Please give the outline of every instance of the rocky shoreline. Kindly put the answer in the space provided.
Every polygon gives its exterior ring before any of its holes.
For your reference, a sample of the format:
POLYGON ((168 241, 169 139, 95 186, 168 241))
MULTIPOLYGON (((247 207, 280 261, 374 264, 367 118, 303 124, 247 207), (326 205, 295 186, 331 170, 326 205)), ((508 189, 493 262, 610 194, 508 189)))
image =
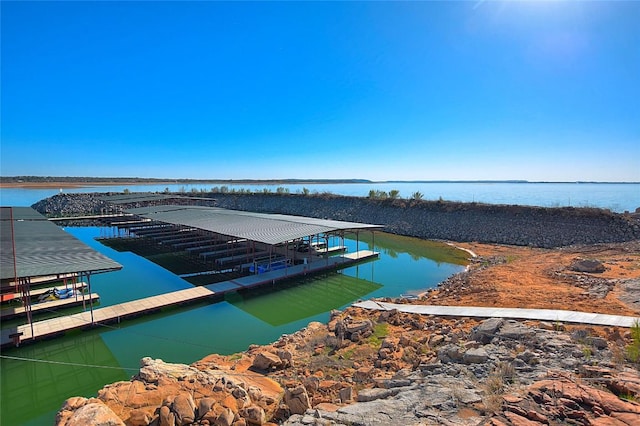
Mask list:
MULTIPOLYGON (((245 352, 227 356, 211 355, 191 365, 171 364, 149 358, 142 359, 140 372, 129 381, 113 383, 98 391, 97 398, 69 398, 58 413, 56 424, 62 426, 93 424, 142 426, 207 425, 230 426, 267 425, 454 425, 533 426, 566 424, 585 425, 640 425, 640 379, 638 359, 633 359, 629 347, 640 346, 640 331, 606 327, 584 327, 533 321, 434 317, 390 311, 376 312, 350 307, 342 312, 334 311, 328 324, 314 323, 269 345, 249 347, 245 352)), ((450 278, 415 303, 447 303, 531 306, 567 308, 594 307, 594 296, 604 313, 619 309, 639 315, 636 290, 640 279, 640 229, 636 215, 620 215, 597 209, 556 209, 400 200, 374 200, 346 197, 318 196, 214 194, 216 206, 384 224, 388 232, 454 241, 469 249, 494 252, 476 257, 467 271, 450 278), (604 270, 576 271, 574 260, 582 255, 602 257, 604 270), (490 249, 467 241, 511 244, 490 249), (496 290, 495 282, 512 283, 514 291, 496 290), (523 296, 514 290, 524 284, 530 289, 523 296), (572 245, 571 250, 534 248, 572 245)), ((67 216, 110 211, 92 194, 54 196, 35 205, 40 212, 67 216)))
MULTIPOLYGON (((57 415, 57 426, 74 426, 84 424, 137 425, 222 425, 226 426, 273 425, 301 426, 312 425, 514 425, 640 425, 640 365, 630 348, 640 351, 640 329, 579 326, 550 322, 438 317, 390 311, 379 312, 353 308, 332 312, 328 324, 312 323, 296 333, 285 335, 270 345, 249 347, 245 352, 226 356, 212 354, 191 365, 171 364, 149 358, 143 359, 139 373, 129 381, 113 383, 100 390, 96 398, 75 397, 67 400, 57 415)), ((639 241, 629 243, 582 247, 566 255, 564 250, 495 247, 494 253, 540 252, 549 259, 545 270, 534 273, 538 280, 545 276, 573 291, 583 291, 585 283, 599 287, 603 279, 619 278, 593 307, 606 313, 626 310, 640 316, 636 305, 612 301, 611 297, 622 293, 621 282, 637 288, 640 277, 639 241), (585 273, 583 266, 594 266, 592 262, 571 262, 577 253, 598 255, 602 262, 585 273)), ((445 303, 478 293, 486 276, 491 280, 503 279, 501 269, 515 269, 514 274, 523 275, 521 268, 531 268, 525 259, 508 261, 505 256, 480 254, 465 272, 453 277, 415 303, 445 303)), ((544 299, 552 298, 553 286, 540 291, 544 299)), ((485 253, 490 247, 473 247, 485 253)), ((529 292, 530 303, 537 296, 529 292)))
MULTIPOLYGON (((198 195, 200 203, 226 208, 266 213, 278 213, 384 225, 387 232, 420 238, 464 242, 474 241, 488 243, 550 248, 579 244, 609 243, 631 241, 640 239, 640 216, 636 214, 620 214, 596 208, 547 208, 537 207, 397 199, 375 199, 329 195, 208 193, 198 195)), ((59 194, 32 205, 36 210, 46 215, 55 217, 105 213, 112 211, 111 207, 98 198, 105 194, 59 194)), ((191 194, 171 194, 187 196, 191 194)))
POLYGON ((83 424, 138 425, 311 425, 478 425, 524 425, 533 426, 562 424, 601 425, 637 425, 640 418, 640 374, 619 355, 627 338, 622 330, 572 327, 542 322, 524 322, 492 318, 482 321, 463 319, 454 320, 389 311, 380 313, 351 308, 343 312, 333 312, 329 324, 312 323, 297 333, 283 336, 271 345, 250 348, 246 352, 232 356, 210 356, 189 366, 144 358, 139 373, 129 381, 106 385, 93 399, 73 398, 67 400, 57 416, 57 425, 73 426, 83 424))

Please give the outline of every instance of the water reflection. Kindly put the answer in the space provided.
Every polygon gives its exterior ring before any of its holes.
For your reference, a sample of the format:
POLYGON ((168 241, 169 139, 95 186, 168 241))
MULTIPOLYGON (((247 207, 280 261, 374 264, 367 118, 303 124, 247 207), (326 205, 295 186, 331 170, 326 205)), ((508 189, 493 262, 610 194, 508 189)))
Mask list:
MULTIPOLYGON (((105 384, 128 379, 133 372, 124 368, 136 368, 142 356, 150 356, 170 362, 191 363, 211 353, 228 354, 245 350, 250 344, 266 344, 304 327, 311 321, 327 321, 331 309, 340 309, 361 298, 394 296, 431 287, 464 268, 466 255, 442 244, 377 233, 371 240, 361 234, 358 242, 351 239, 345 240, 349 253, 359 249, 373 249, 382 253, 378 260, 351 267, 342 271, 279 287, 277 291, 262 290, 230 296, 227 301, 205 303, 168 310, 158 314, 95 330, 72 333, 62 338, 4 351, 4 355, 78 364, 102 366, 115 368, 97 368, 55 363, 36 363, 11 359, 1 359, 2 405, 2 424, 52 424, 57 411, 65 399, 74 396, 92 396, 105 384)), ((97 275, 91 285, 101 296, 103 306, 189 287, 188 283, 161 267, 131 253, 119 253, 93 240, 101 235, 100 228, 68 228, 72 234, 123 265, 121 272, 97 275)))
POLYGON ((300 281, 279 285, 275 288, 264 289, 234 294, 230 294, 226 299, 236 307, 273 326, 279 326, 327 312, 340 308, 383 287, 383 285, 342 274, 332 274, 322 277, 310 278, 300 281))
POLYGON ((25 360, 1 358, 2 378, 1 382, 2 396, 1 424, 6 425, 23 424, 33 418, 34 414, 58 411, 62 402, 61 398, 73 395, 95 395, 98 389, 95 384, 128 379, 133 372, 127 372, 119 367, 113 353, 96 332, 79 333, 72 337, 53 340, 42 344, 24 346, 18 349, 3 350, 2 356, 20 358, 25 360))

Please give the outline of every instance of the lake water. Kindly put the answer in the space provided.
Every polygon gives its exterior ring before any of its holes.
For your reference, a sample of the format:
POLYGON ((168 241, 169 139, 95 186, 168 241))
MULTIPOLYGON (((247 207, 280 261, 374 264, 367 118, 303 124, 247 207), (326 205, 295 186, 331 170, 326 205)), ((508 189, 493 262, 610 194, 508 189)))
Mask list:
MULTIPOLYGON (((56 412, 69 396, 93 396, 104 384, 127 379, 137 371, 140 358, 150 356, 170 362, 191 363, 211 353, 228 354, 245 350, 248 345, 272 342, 284 333, 291 333, 305 326, 311 321, 327 321, 330 309, 340 309, 361 298, 396 296, 429 288, 464 268, 465 260, 439 245, 415 239, 376 234, 375 249, 381 252, 380 259, 334 273, 300 281, 295 284, 231 296, 217 303, 200 303, 125 322, 116 327, 102 327, 89 331, 71 333, 62 338, 2 351, 1 365, 0 425, 31 425, 52 424, 56 412)), ((607 208, 616 211, 633 210, 640 206, 640 184, 439 183, 349 184, 287 185, 290 192, 301 192, 306 186, 311 192, 366 196, 371 189, 385 191, 397 189, 403 198, 417 191, 424 193, 424 199, 546 206, 587 206, 607 208)), ((139 298, 190 287, 189 283, 151 262, 128 252, 118 252, 94 240, 105 233, 98 228, 67 228, 70 233, 123 265, 122 271, 93 276, 92 289, 101 295, 101 307, 139 298)), ((210 190, 214 185, 184 185, 179 184, 100 187, 65 189, 66 192, 147 191, 191 191, 210 190)), ((0 205, 28 206, 59 191, 49 189, 6 189, 0 189, 0 205)), ((361 237, 357 248, 355 240, 346 241, 349 251, 371 248, 371 242, 361 237)), ((265 185, 227 185, 231 189, 249 189, 261 192, 265 185)), ((273 185, 268 188, 274 193, 279 185, 273 185)))
MULTIPOLYGON (((392 296, 431 288, 449 276, 464 269, 466 254, 441 244, 408 238, 376 233, 374 246, 361 234, 358 242, 351 240, 344 241, 350 251, 374 248, 381 253, 380 259, 332 273, 247 293, 231 295, 221 302, 204 302, 124 322, 116 326, 105 326, 90 331, 74 332, 64 337, 11 349, 3 350, 1 359, 1 425, 31 425, 52 424, 56 412, 66 398, 73 396, 92 396, 107 383, 127 379, 137 371, 140 358, 149 356, 170 362, 191 363, 211 353, 229 354, 245 350, 251 344, 267 344, 285 333, 291 333, 304 327, 311 321, 327 322, 330 309, 341 309, 361 298, 392 296)), ((99 228, 66 228, 74 236, 123 265, 123 270, 92 276, 92 290, 101 295, 100 305, 104 306, 190 287, 189 283, 153 263, 129 252, 117 252, 95 240, 106 233, 99 228)), ((3 327, 15 323, 7 321, 3 327)))
MULTIPOLYGON (((247 189, 256 192, 261 192, 266 188, 274 193, 280 185, 285 187, 292 193, 302 192, 305 187, 312 193, 330 192, 335 194, 355 196, 367 196, 370 190, 390 191, 394 189, 400 191, 400 197, 409 198, 415 192, 423 193, 425 200, 437 200, 441 198, 448 201, 477 202, 493 204, 515 204, 548 207, 596 207, 609 209, 615 212, 633 211, 640 206, 640 183, 548 183, 476 182, 427 182, 419 183, 402 182, 398 183, 318 184, 282 185, 247 184, 225 185, 231 190, 247 189)), ((125 189, 135 192, 161 192, 167 189, 171 191, 209 191, 220 184, 196 184, 192 185, 172 184, 169 185, 131 185, 94 187, 63 189, 63 191, 72 193, 85 192, 121 192, 125 189)), ((60 190, 52 189, 23 189, 1 188, 0 193, 0 204, 6 206, 10 205, 19 206, 30 205, 42 199, 56 194, 60 190)))

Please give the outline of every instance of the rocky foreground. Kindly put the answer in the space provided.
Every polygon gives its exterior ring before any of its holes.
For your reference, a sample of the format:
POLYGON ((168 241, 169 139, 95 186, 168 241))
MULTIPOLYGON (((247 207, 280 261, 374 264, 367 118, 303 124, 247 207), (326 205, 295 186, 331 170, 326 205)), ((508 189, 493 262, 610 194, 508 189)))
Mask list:
MULTIPOLYGON (((290 425, 505 425, 640 425, 640 379, 638 359, 640 352, 640 329, 574 326, 556 323, 491 319, 448 318, 350 308, 342 312, 334 311, 328 324, 312 323, 297 333, 285 335, 271 345, 250 347, 245 352, 227 356, 211 355, 191 365, 171 364, 149 358, 142 359, 140 372, 129 381, 107 385, 93 398, 78 397, 67 400, 57 416, 57 425, 106 424, 125 425, 290 425)), ((434 303, 490 306, 520 296, 517 287, 525 287, 530 302, 517 299, 520 307, 572 308, 570 290, 588 300, 590 288, 600 288, 600 297, 591 296, 591 311, 640 315, 638 293, 640 285, 640 251, 637 243, 552 250, 473 245, 480 255, 469 269, 413 303, 434 303), (595 262, 578 262, 594 268, 585 273, 572 260, 580 254, 598 256, 595 262)))
POLYGON ((481 423, 499 425, 586 424, 637 425, 640 420, 640 404, 634 400, 640 393, 640 374, 624 358, 624 342, 629 339, 628 332, 614 329, 595 330, 577 327, 566 330, 558 324, 509 321, 493 318, 478 322, 467 320, 454 321, 394 312, 375 313, 351 308, 344 312, 335 312, 329 325, 313 323, 300 332, 283 337, 272 345, 252 348, 235 356, 210 356, 190 366, 166 363, 148 358, 143 359, 139 374, 130 381, 111 384, 99 391, 97 399, 70 398, 58 414, 57 425, 104 424, 157 425, 262 425, 266 424, 307 425, 342 424, 346 425, 429 424, 474 425, 481 423))

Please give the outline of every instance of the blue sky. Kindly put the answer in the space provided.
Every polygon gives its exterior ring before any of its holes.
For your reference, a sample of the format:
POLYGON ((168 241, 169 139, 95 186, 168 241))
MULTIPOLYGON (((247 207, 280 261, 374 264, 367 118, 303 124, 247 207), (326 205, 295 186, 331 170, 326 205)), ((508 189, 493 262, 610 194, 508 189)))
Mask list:
POLYGON ((376 180, 475 180, 488 179, 640 181, 640 1, 505 1, 465 2, 1 2, 1 175, 116 176, 231 179, 324 178, 358 178, 376 180))

